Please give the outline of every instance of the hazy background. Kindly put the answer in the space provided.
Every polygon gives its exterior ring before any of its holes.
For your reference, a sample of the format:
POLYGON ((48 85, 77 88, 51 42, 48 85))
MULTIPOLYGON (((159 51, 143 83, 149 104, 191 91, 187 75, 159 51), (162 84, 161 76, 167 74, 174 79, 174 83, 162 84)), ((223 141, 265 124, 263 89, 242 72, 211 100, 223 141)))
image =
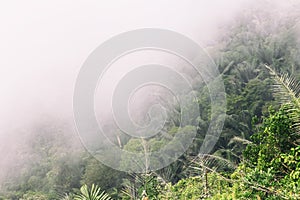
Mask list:
MULTIPOLYGON (((76 136, 72 122, 72 95, 77 75, 83 62, 94 49, 103 42, 113 36, 126 31, 141 28, 163 28, 178 32, 191 38, 204 46, 215 42, 215 38, 222 35, 222 26, 226 26, 238 18, 238 13, 256 6, 261 6, 261 1, 231 0, 227 1, 217 0, 204 1, 196 0, 187 1, 161 0, 148 1, 144 0, 108 1, 59 0, 45 1, 15 1, 1 1, 0 6, 0 134, 0 171, 5 174, 5 169, 18 161, 18 152, 23 151, 31 129, 34 125, 50 118, 59 121, 69 121, 72 127, 70 137, 76 136)), ((283 12, 300 1, 276 1, 268 1, 276 12, 283 12)))

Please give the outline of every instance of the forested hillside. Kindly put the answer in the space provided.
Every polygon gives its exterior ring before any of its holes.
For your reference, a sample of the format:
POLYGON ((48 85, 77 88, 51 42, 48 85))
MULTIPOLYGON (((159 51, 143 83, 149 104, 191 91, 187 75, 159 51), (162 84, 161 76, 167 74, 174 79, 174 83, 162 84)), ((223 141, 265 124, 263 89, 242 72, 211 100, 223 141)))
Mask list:
MULTIPOLYGON (((70 137, 71 128, 69 124, 49 118, 31 129, 32 137, 23 143, 28 147, 26 152, 17 152, 25 159, 4 177, 0 189, 0 199, 22 199, 26 200, 61 199, 129 199, 279 199, 300 199, 300 64, 300 16, 296 9, 289 12, 277 13, 262 9, 241 13, 236 17, 236 21, 232 24, 222 27, 222 34, 216 41, 205 48, 212 57, 217 65, 225 85, 227 105, 226 119, 221 136, 210 155, 198 155, 197 151, 203 142, 203 134, 207 131, 211 112, 209 95, 206 87, 197 87, 198 102, 201 112, 199 117, 190 120, 198 123, 194 126, 179 127, 175 109, 172 121, 168 125, 168 133, 178 132, 183 135, 190 131, 197 130, 197 135, 193 144, 179 160, 169 166, 155 172, 140 174, 120 172, 103 165, 89 154, 82 146, 76 136, 70 137)), ((140 139, 120 138, 123 149, 135 152, 140 151, 143 147, 140 139)), ((169 141, 163 138, 149 139, 153 151, 169 141)), ((126 160, 120 164, 126 166, 126 160)))

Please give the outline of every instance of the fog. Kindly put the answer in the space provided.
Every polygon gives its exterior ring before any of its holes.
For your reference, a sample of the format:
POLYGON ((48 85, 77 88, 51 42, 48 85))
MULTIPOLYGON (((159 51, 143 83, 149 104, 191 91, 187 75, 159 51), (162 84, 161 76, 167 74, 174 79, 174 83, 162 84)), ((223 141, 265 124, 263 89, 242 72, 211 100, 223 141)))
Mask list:
MULTIPOLYGON (((31 132, 36 125, 59 122, 66 122, 70 127, 68 136, 79 140, 76 134, 72 111, 72 101, 74 86, 79 71, 82 65, 92 51, 103 42, 115 35, 123 32, 141 28, 158 28, 167 29, 178 32, 190 38, 204 46, 214 44, 217 38, 224 34, 220 31, 238 19, 238 14, 254 7, 258 7, 262 5, 261 1, 232 0, 228 1, 217 0, 211 1, 201 1, 197 0, 185 1, 158 0, 154 1, 138 0, 116 1, 89 1, 69 0, 61 1, 57 0, 47 1, 0 1, 0 90, 1 94, 0 103, 0 179, 8 169, 19 161, 18 152, 25 151, 27 138, 31 138, 31 132)), ((278 11, 278 16, 291 8, 298 1, 275 1, 270 1, 266 5, 272 4, 274 10, 278 11)), ((133 56, 131 60, 138 59, 138 64, 143 62, 143 56, 133 56)), ((115 83, 110 81, 106 89, 109 93, 115 83)), ((111 80, 117 79, 118 75, 111 74, 111 80)), ((131 62, 124 59, 123 65, 131 62)), ((124 72, 130 68, 123 68, 124 72)))

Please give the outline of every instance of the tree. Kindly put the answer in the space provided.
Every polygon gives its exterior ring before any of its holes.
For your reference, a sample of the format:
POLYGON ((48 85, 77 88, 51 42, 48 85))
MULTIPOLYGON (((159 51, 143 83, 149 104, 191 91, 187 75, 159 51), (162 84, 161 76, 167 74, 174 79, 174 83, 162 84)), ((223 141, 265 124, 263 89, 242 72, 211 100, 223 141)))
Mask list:
POLYGON ((108 194, 104 191, 101 191, 101 188, 98 186, 93 184, 90 189, 89 189, 87 185, 83 185, 80 189, 81 194, 75 195, 75 196, 74 200, 109 200, 111 199, 108 194))

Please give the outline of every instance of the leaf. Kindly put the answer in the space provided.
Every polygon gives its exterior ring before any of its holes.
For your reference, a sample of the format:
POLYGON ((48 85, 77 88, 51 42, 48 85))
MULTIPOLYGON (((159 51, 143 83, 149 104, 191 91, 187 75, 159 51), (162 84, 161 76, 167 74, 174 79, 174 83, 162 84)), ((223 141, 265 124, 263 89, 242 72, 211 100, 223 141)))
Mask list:
POLYGON ((108 194, 104 191, 101 192, 101 190, 99 186, 93 184, 90 190, 87 185, 84 185, 80 188, 81 194, 77 195, 76 194, 74 200, 109 200, 111 199, 108 194))

